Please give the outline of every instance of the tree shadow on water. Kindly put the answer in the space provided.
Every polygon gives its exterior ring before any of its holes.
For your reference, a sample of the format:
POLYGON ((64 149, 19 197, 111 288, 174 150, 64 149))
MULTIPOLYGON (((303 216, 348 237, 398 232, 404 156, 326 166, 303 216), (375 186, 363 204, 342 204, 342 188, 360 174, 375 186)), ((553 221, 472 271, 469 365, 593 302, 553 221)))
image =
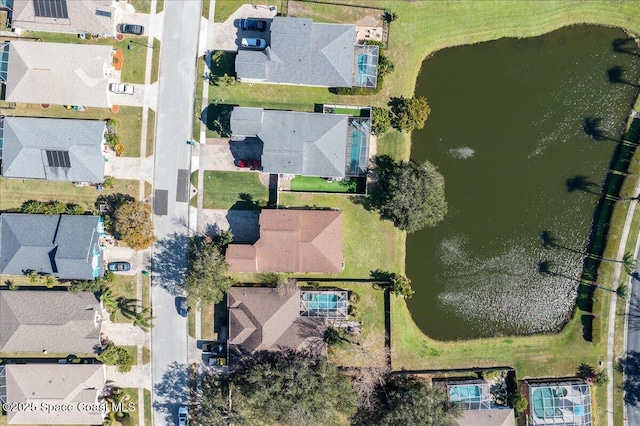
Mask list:
POLYGON ((162 376, 162 380, 155 384, 155 393, 157 398, 153 403, 153 408, 157 411, 165 415, 165 421, 170 425, 179 425, 177 415, 179 407, 188 403, 190 394, 190 382, 194 373, 193 369, 187 365, 174 362, 167 367, 162 376))
POLYGON ((187 272, 188 257, 189 237, 184 233, 179 233, 175 232, 156 242, 152 263, 153 267, 153 284, 162 287, 171 294, 177 296, 182 294, 181 286, 187 272))
POLYGON ((620 38, 612 40, 612 48, 615 52, 628 54, 634 56, 640 56, 638 52, 638 47, 635 42, 634 38, 620 38))
POLYGON ((570 192, 581 191, 589 193, 594 195, 603 196, 600 192, 591 190, 591 188, 599 186, 595 182, 591 182, 587 176, 577 175, 566 180, 567 191, 570 192))
POLYGON ((615 66, 610 68, 606 71, 608 82, 616 84, 626 84, 635 87, 640 87, 637 83, 624 79, 625 68, 622 66, 615 66))
POLYGON ((607 140, 615 142, 620 142, 612 137, 607 136, 605 131, 601 126, 602 118, 598 117, 588 116, 584 118, 582 125, 582 129, 586 136, 596 141, 602 141, 607 140))

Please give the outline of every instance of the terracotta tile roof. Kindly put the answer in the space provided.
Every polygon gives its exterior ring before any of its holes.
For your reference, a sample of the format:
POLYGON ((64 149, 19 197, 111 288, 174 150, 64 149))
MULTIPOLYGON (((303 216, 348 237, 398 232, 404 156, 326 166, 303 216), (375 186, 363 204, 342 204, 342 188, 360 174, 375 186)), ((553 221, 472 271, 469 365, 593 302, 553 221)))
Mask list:
POLYGON ((313 210, 262 210, 260 217, 260 239, 252 245, 230 244, 226 256, 230 272, 304 272, 327 273, 341 272, 343 268, 343 214, 339 211, 313 210), (255 265, 251 261, 252 255, 256 260, 255 265))

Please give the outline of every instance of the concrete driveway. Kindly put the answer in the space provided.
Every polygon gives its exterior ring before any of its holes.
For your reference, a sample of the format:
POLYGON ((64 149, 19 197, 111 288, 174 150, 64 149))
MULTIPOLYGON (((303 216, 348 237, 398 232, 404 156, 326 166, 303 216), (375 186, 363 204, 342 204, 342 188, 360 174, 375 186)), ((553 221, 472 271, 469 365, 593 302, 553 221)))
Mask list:
POLYGON ((256 210, 235 210, 213 209, 203 209, 199 212, 198 219, 198 232, 211 234, 220 231, 231 230, 234 237, 234 242, 241 243, 254 243, 259 237, 259 212, 256 210))
POLYGON ((227 139, 207 139, 207 143, 199 147, 199 154, 200 168, 206 170, 231 171, 250 171, 250 169, 237 167, 238 160, 253 159, 261 160, 263 145, 261 141, 230 141, 227 139))
MULTIPOLYGON (((148 99, 153 100, 157 98, 157 82, 150 85, 138 84, 133 84, 134 88, 134 95, 118 94, 109 91, 109 99, 112 105, 131 106, 142 107, 144 104, 145 95, 148 99)), ((150 107, 156 110, 156 106, 150 102, 150 107)))
POLYGON ((142 251, 139 252, 129 247, 117 246, 113 246, 104 251, 104 256, 105 262, 120 261, 130 262, 132 270, 124 272, 117 272, 117 274, 128 275, 134 275, 138 272, 149 269, 149 261, 144 256, 142 251))
POLYGON ((240 43, 240 39, 244 37, 263 38, 269 43, 270 34, 268 30, 264 32, 252 31, 243 31, 239 30, 239 23, 240 19, 252 17, 255 18, 261 18, 269 21, 275 17, 277 13, 277 8, 265 5, 258 5, 246 4, 237 9, 224 23, 214 23, 211 32, 212 36, 208 43, 208 47, 212 50, 237 51, 240 43))

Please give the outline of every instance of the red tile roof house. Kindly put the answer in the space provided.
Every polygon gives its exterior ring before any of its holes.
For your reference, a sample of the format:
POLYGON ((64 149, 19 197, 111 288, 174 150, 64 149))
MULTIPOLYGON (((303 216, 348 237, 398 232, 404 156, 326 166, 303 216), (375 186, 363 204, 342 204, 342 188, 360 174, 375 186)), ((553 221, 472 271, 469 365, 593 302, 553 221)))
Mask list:
POLYGON ((328 210, 310 210, 266 209, 261 211, 259 222, 260 230, 260 238, 253 244, 229 244, 226 254, 226 259, 230 272, 288 272, 311 273, 339 273, 344 269, 343 248, 343 216, 340 211, 328 210))

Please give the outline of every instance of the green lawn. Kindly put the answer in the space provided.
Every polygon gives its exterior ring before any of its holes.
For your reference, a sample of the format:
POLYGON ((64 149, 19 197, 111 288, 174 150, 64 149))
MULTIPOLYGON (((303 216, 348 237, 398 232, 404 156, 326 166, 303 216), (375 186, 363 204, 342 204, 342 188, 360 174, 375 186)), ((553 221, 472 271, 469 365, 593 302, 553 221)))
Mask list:
POLYGON ((313 207, 332 207, 341 210, 344 215, 344 226, 343 249, 345 260, 345 270, 335 276, 353 278, 369 278, 372 271, 379 269, 392 272, 400 272, 404 270, 405 241, 405 234, 397 230, 390 221, 381 221, 376 213, 367 211, 363 207, 352 202, 353 198, 342 195, 328 194, 302 194, 282 193, 280 199, 280 206, 313 207))
POLYGON ((214 332, 214 314, 215 304, 213 303, 201 306, 201 338, 204 339, 212 340, 216 338, 216 334, 214 332))
MULTIPOLYGON (((193 134, 193 139, 204 143, 204 141, 200 141, 200 136, 201 116, 203 108, 202 101, 203 103, 203 96, 202 96, 204 80, 202 77, 205 71, 205 64, 204 57, 199 57, 197 60, 196 83, 194 103, 193 134)), ((209 92, 209 96, 211 96, 211 92, 209 92)))
POLYGON ((138 418, 138 414, 137 410, 139 406, 138 401, 138 388, 122 388, 123 392, 130 398, 126 402, 131 402, 135 405, 136 409, 132 411, 128 412, 132 422, 128 424, 139 425, 138 418))
MULTIPOLYGON (((240 7, 248 1, 245 0, 217 0, 215 6, 215 11, 214 22, 223 22, 233 13, 240 7)), ((208 0, 204 0, 203 15, 208 19, 208 0), (207 13, 205 16, 204 8, 207 8, 207 13)))
POLYGON ((297 176, 291 180, 291 191, 304 192, 322 192, 345 193, 364 193, 366 184, 365 178, 352 178, 349 180, 336 181, 336 180, 330 182, 322 178, 305 176, 297 176))
MULTIPOLYGON (((124 297, 130 299, 137 299, 137 294, 136 275, 124 275, 116 274, 115 282, 108 284, 116 297, 124 297)), ((119 311, 111 315, 112 321, 119 323, 132 323, 134 319, 127 318, 119 311)))
POLYGON ((127 35, 124 40, 118 41, 112 38, 100 38, 88 40, 82 40, 75 34, 54 33, 25 31, 23 36, 37 38, 47 42, 82 44, 109 45, 121 49, 123 53, 123 60, 121 77, 123 82, 138 84, 144 84, 145 69, 146 63, 146 46, 147 37, 127 35), (131 45, 134 47, 130 50, 127 48, 130 40, 135 41, 131 45))
MULTIPOLYGON (((264 203, 268 200, 268 189, 259 181, 257 173, 249 172, 237 172, 205 171, 204 178, 204 190, 203 207, 207 209, 253 209, 258 208, 257 204, 264 203)), ((197 186, 197 172, 193 172, 191 182, 197 186)))
POLYGON ((146 14, 150 13, 150 9, 151 1, 149 0, 130 0, 130 3, 134 8, 137 14, 138 13, 146 14))
POLYGON ((116 120, 118 124, 118 129, 117 133, 121 142, 125 148, 123 156, 128 157, 139 157, 140 151, 142 111, 142 107, 120 106, 117 114, 108 109, 98 108, 89 108, 85 111, 68 110, 60 105, 52 105, 46 109, 42 108, 39 104, 18 104, 13 108, 0 108, 0 114, 11 116, 24 116, 43 117, 66 118, 82 119, 105 120, 109 118, 116 120))
POLYGON ((356 293, 359 297, 359 301, 355 305, 360 313, 356 316, 350 316, 349 320, 361 321, 361 332, 359 336, 348 337, 354 344, 343 342, 330 348, 329 355, 330 360, 340 366, 370 367, 376 365, 384 365, 385 361, 384 340, 385 332, 383 291, 375 288, 370 284, 335 283, 335 287, 345 289, 356 293), (357 346, 358 342, 363 346, 357 346))
POLYGON ((164 0, 157 0, 156 11, 156 13, 159 13, 163 11, 164 9, 164 0))
POLYGON ((148 111, 147 134, 146 143, 146 150, 145 155, 148 157, 153 155, 154 149, 155 138, 156 120, 156 114, 153 109, 149 108, 148 111))
POLYGON ((144 389, 143 391, 144 405, 144 410, 145 426, 151 426, 152 424, 152 410, 151 393, 148 389, 144 389))
POLYGON ((161 49, 161 43, 158 39, 154 38, 153 41, 153 47, 152 66, 150 79, 150 83, 152 84, 158 81, 159 71, 159 64, 161 49))
POLYGON ((24 201, 31 200, 47 201, 52 200, 57 200, 65 202, 73 202, 79 204, 89 210, 95 209, 95 201, 98 196, 113 193, 125 193, 137 198, 138 194, 139 182, 134 180, 116 180, 114 188, 101 191, 96 191, 96 187, 75 187, 72 183, 67 182, 20 179, 14 179, 0 178, 0 211, 4 211, 19 208, 24 201))
MULTIPOLYGON (((209 17, 210 4, 210 0, 202 0, 203 4, 202 9, 202 16, 206 19, 210 18, 209 17)), ((220 3, 224 3, 227 1, 223 1, 220 3)), ((217 4, 216 6, 216 12, 217 10, 217 4)))
POLYGON ((142 359, 142 364, 147 364, 150 362, 151 358, 150 350, 147 346, 143 346, 142 359))

